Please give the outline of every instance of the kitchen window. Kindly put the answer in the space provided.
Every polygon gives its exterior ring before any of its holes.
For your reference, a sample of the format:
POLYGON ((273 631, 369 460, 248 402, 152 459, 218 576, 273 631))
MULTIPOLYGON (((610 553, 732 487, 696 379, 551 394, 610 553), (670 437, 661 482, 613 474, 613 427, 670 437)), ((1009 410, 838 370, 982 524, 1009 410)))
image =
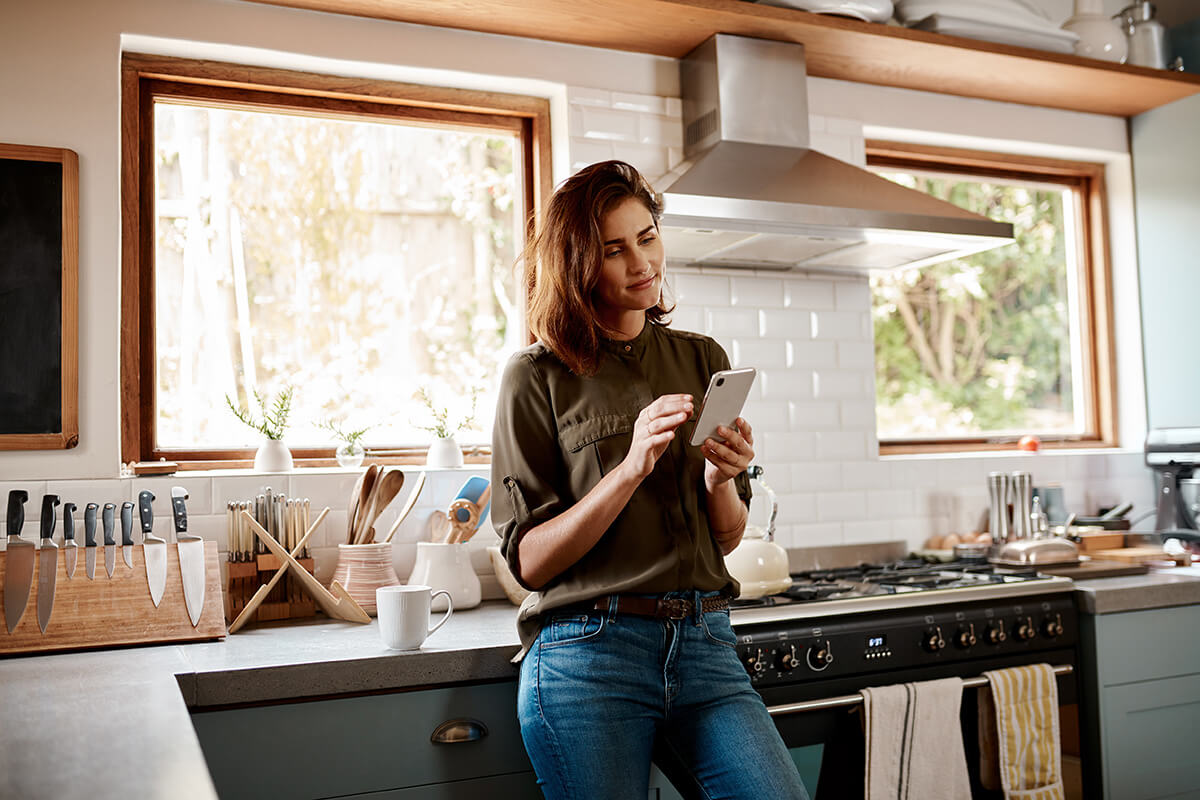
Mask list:
POLYGON ((332 463, 334 440, 326 425, 347 431, 368 427, 366 447, 398 461, 421 460, 435 420, 423 397, 454 422, 473 415, 478 424, 457 436, 471 454, 485 456, 493 397, 507 355, 525 343, 522 280, 513 267, 548 173, 548 104, 541 99, 127 54, 124 63, 124 149, 123 178, 125 251, 122 320, 122 461, 174 460, 189 468, 247 464, 262 437, 237 420, 228 403, 259 413, 255 392, 269 401, 292 388, 290 422, 285 440, 301 465, 332 463))
POLYGON ((881 454, 1015 448, 1023 436, 1037 436, 1044 447, 1115 446, 1114 378, 1103 165, 878 142, 868 142, 868 166, 882 176, 990 218, 1014 224, 1015 242, 983 253, 927 267, 874 274, 871 279, 876 367, 876 424, 881 454))

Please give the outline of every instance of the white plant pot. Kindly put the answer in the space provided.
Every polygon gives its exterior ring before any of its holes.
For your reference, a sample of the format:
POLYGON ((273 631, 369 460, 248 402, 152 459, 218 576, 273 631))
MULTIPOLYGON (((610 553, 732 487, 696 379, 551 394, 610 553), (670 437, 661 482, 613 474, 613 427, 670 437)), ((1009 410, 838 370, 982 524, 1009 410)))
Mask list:
POLYGON ((290 451, 282 440, 275 440, 267 439, 260 446, 255 454, 254 469, 258 472, 286 472, 293 470, 293 460, 290 451))
POLYGON ((1075 54, 1086 57, 1120 63, 1124 63, 1128 50, 1128 38, 1119 24, 1104 13, 1101 0, 1075 0, 1075 14, 1062 24, 1062 29, 1078 34, 1079 39, 1074 48, 1075 54))
POLYGON ((446 468, 463 466, 463 452, 454 437, 450 436, 444 439, 440 438, 433 441, 428 449, 426 465, 432 467, 446 468))

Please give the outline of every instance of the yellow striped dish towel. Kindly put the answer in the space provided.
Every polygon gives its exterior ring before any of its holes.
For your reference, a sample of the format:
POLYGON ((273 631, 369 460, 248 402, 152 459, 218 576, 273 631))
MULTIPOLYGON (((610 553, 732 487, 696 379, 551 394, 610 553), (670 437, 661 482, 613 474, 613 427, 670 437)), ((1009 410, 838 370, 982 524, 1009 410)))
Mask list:
POLYGON ((1066 800, 1062 778, 1059 709, 1056 678, 1052 667, 1046 663, 984 672, 989 684, 979 690, 979 729, 982 784, 990 790, 1002 789, 1006 800, 1066 800))

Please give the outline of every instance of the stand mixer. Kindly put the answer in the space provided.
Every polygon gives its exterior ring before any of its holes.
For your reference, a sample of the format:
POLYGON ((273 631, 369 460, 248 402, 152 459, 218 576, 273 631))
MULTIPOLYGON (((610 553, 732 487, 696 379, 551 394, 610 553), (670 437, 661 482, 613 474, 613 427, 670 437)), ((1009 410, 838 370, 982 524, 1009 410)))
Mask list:
POLYGON ((1200 465, 1200 428, 1161 428, 1148 431, 1145 447, 1145 463, 1157 472, 1156 490, 1157 508, 1155 531, 1161 535, 1174 537, 1191 546, 1200 545, 1200 532, 1197 527, 1196 514, 1185 494, 1185 487, 1197 488, 1200 482, 1192 476, 1200 465))

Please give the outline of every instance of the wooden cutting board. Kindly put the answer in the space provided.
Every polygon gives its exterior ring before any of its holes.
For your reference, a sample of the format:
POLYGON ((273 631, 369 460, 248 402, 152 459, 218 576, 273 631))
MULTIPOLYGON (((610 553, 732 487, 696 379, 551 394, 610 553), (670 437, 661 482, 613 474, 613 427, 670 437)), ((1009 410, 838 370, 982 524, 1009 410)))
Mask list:
POLYGON ((1161 546, 1138 546, 1132 547, 1093 551, 1088 554, 1095 560, 1117 561, 1127 563, 1141 564, 1146 561, 1170 559, 1161 546))
POLYGON ((1076 564, 1052 565, 1038 568, 1038 572, 1079 580, 1108 577, 1145 574, 1150 570, 1145 564, 1137 563, 1124 563, 1117 561, 1086 561, 1076 564))

